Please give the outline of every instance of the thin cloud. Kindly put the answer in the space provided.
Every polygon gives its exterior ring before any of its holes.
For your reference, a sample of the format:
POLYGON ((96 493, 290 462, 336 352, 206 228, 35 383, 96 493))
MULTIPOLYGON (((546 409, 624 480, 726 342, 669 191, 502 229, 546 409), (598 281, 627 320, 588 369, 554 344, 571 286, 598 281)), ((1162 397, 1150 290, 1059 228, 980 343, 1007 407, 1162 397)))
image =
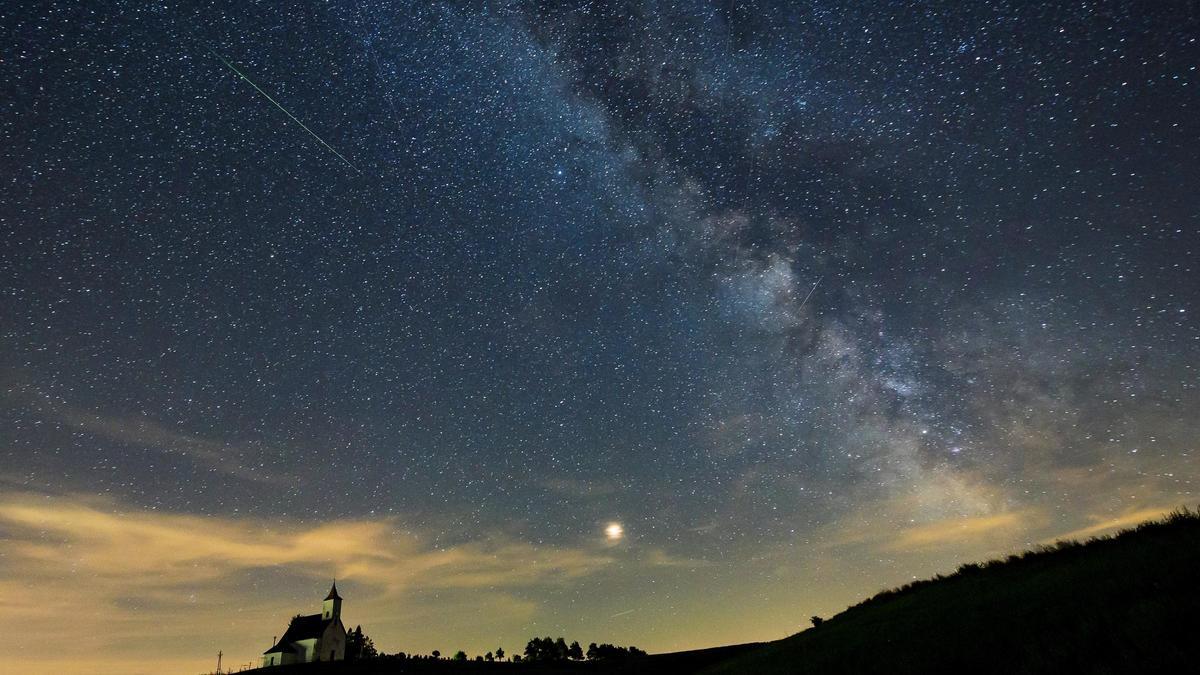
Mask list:
POLYGON ((25 562, 36 565, 25 571, 30 574, 49 573, 69 560, 73 573, 85 571, 90 577, 109 580, 138 578, 150 586, 162 587, 222 577, 250 569, 285 566, 298 573, 318 579, 338 576, 374 586, 387 593, 401 592, 409 587, 462 589, 540 584, 587 575, 610 563, 609 557, 579 549, 544 547, 496 539, 437 548, 426 545, 419 536, 403 531, 395 518, 372 520, 342 520, 303 526, 271 527, 256 521, 144 511, 105 510, 89 502, 68 498, 7 497, 0 500, 0 523, 9 534, 4 538, 10 565, 25 562))
POLYGON ((410 644, 436 635, 450 608, 472 607, 483 631, 529 620, 538 607, 527 598, 607 569, 614 560, 599 549, 541 546, 499 537, 444 547, 434 546, 424 534, 406 529, 397 518, 335 520, 330 522, 277 524, 255 519, 197 516, 126 507, 115 501, 74 496, 52 497, 23 493, 0 495, 0 593, 8 609, 0 617, 0 631, 30 635, 32 641, 17 660, 8 663, 19 672, 52 673, 66 661, 95 665, 93 672, 131 673, 177 671, 182 657, 194 671, 198 658, 222 648, 228 656, 253 657, 287 617, 307 608, 303 588, 321 593, 332 576, 353 600, 354 621, 372 625, 374 637, 386 643, 410 644), (63 644, 60 635, 74 636, 63 644))
POLYGON ((883 548, 892 551, 911 551, 915 549, 940 546, 967 540, 974 540, 1002 533, 1023 532, 1029 525, 1028 513, 1020 512, 1009 512, 991 515, 949 519, 909 528, 901 529, 896 536, 885 543, 883 548))
POLYGON ((1141 523, 1162 518, 1173 511, 1177 507, 1154 507, 1138 509, 1118 516, 1093 515, 1089 517, 1093 524, 1046 539, 1043 543, 1047 543, 1063 540, 1081 540, 1103 534, 1114 532, 1121 529, 1133 527, 1141 523))
POLYGON ((666 567, 691 569, 716 566, 715 562, 703 559, 690 557, 682 557, 670 554, 664 550, 659 548, 652 548, 647 553, 645 557, 645 563, 654 567, 666 567))
POLYGON ((171 428, 144 417, 112 415, 73 406, 34 385, 30 374, 17 371, 0 372, 0 386, 6 387, 3 396, 16 403, 32 404, 39 416, 55 420, 84 433, 120 443, 138 446, 166 454, 184 457, 198 465, 239 479, 257 483, 295 483, 299 477, 273 467, 270 472, 246 463, 243 456, 265 456, 263 451, 208 438, 175 428, 171 428))
POLYGON ((36 386, 34 379, 27 371, 8 370, 0 373, 0 396, 16 404, 28 405, 40 417, 54 420, 90 435, 153 450, 164 454, 181 456, 199 466, 253 483, 293 483, 300 478, 274 467, 269 471, 246 463, 246 457, 261 458, 266 455, 262 449, 248 447, 209 438, 158 423, 149 418, 133 416, 117 416, 74 406, 36 386))
POLYGON ((281 472, 273 472, 270 476, 264 471, 246 465, 237 458, 237 449, 227 444, 168 428, 143 418, 109 417, 56 405, 54 410, 62 421, 82 431, 120 442, 132 444, 166 453, 185 456, 201 465, 244 480, 261 483, 292 479, 281 472))

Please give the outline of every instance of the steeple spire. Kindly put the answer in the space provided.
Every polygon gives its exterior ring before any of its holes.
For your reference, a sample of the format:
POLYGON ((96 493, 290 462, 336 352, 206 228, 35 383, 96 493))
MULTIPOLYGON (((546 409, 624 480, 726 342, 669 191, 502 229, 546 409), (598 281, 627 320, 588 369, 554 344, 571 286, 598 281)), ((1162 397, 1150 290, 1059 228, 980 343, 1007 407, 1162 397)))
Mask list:
POLYGON ((339 619, 342 602, 342 599, 338 593, 336 586, 336 579, 335 579, 326 598, 324 599, 322 607, 322 620, 328 620, 339 619))

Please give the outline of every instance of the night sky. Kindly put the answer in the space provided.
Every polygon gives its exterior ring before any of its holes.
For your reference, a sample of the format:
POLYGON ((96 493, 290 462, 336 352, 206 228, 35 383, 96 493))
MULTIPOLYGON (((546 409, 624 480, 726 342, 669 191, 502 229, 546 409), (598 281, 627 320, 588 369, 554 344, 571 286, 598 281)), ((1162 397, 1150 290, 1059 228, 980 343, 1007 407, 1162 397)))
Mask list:
POLYGON ((313 613, 336 576, 348 624, 362 626, 385 652, 518 651, 534 634, 669 650, 783 637, 882 588, 1065 536, 1088 537, 1200 500, 1200 9, 1194 2, 911 2, 457 4, 336 2, 294 4, 30 3, 4 8, 0 84, 0 630, 22 638, 21 672, 187 672, 255 660, 294 613, 313 613))

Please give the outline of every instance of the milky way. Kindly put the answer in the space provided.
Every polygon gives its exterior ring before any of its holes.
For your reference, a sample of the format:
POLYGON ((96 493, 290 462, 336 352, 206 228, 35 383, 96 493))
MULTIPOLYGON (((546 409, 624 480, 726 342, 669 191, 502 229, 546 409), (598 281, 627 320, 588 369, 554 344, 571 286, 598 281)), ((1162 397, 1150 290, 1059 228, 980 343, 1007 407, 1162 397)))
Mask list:
POLYGON ((11 43, 0 61, 3 143, 0 164, 0 594, 11 601, 0 626, 56 647, 27 670, 70 671, 54 632, 70 616, 96 669, 145 661, 128 636, 155 634, 153 650, 181 669, 200 669, 219 648, 248 662, 337 576, 348 616, 388 651, 518 650, 528 636, 549 634, 663 650, 780 637, 883 587, 1064 536, 1085 536, 1198 501, 1200 214, 1200 19, 1192 4, 1107 2, 627 3, 409 5, 384 3, 26 6, 0 17, 11 43), (227 69, 211 49, 254 80, 313 135, 309 136, 227 69))

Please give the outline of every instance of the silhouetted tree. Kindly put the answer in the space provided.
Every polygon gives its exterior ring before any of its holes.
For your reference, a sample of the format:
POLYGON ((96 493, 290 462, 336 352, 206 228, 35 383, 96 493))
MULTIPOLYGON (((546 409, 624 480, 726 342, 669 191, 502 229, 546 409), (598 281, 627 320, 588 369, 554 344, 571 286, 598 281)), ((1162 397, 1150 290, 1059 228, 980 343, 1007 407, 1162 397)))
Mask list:
POLYGON ((346 660, 354 660, 375 658, 379 656, 379 653, 371 638, 363 633, 360 625, 353 630, 347 633, 345 655, 346 660))
POLYGON ((586 660, 594 660, 598 658, 597 651, 597 644, 594 642, 590 643, 586 653, 586 660))
POLYGON ((503 660, 505 653, 502 647, 498 647, 495 653, 496 660, 503 660))
POLYGON ((553 649, 552 656, 553 660, 564 661, 568 659, 569 652, 569 648, 564 638, 560 636, 553 644, 553 649))
POLYGON ((439 659, 441 654, 439 650, 433 650, 431 654, 434 659, 439 659))
POLYGON ((567 649, 567 657, 573 660, 581 660, 584 658, 584 654, 579 643, 577 641, 573 641, 567 649))
POLYGON ((485 654, 484 659, 485 661, 489 662, 493 662, 494 658, 493 653, 489 651, 485 654))
POLYGON ((810 620, 814 628, 819 626, 825 621, 822 617, 814 615, 810 620))
POLYGON ((460 650, 454 654, 453 659, 455 661, 467 661, 468 659, 467 655, 464 651, 460 650))

